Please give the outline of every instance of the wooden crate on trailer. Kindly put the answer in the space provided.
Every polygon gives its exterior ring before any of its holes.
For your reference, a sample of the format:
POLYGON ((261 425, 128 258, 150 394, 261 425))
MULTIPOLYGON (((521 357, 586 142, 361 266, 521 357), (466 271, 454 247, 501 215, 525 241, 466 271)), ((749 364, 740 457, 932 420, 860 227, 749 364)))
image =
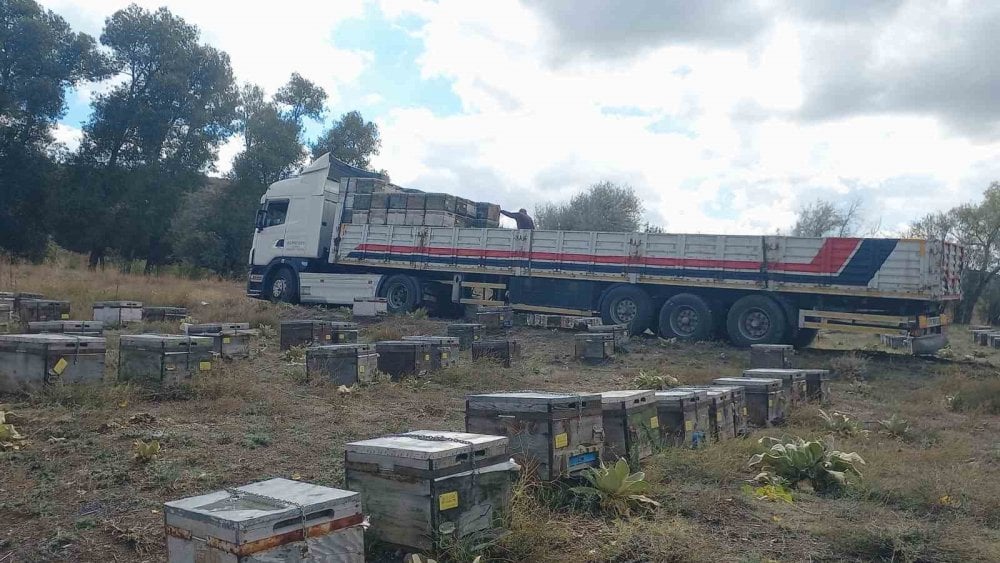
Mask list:
POLYGON ((615 351, 621 353, 626 352, 630 336, 629 332, 628 325, 607 325, 597 324, 587 326, 587 331, 591 333, 609 333, 613 336, 615 351))
POLYGON ((21 299, 17 301, 15 313, 22 326, 27 326, 28 323, 32 322, 56 320, 70 320, 71 305, 69 301, 42 299, 21 299))
POLYGON ((772 344, 752 344, 750 348, 750 364, 751 368, 768 368, 787 369, 792 367, 792 357, 794 354, 794 349, 792 345, 772 344))
POLYGON ((576 358, 588 362, 601 362, 615 357, 616 352, 614 339, 614 335, 610 333, 584 333, 574 335, 574 354, 576 358))
POLYGON ((656 391, 655 395, 662 442, 665 445, 679 447, 700 445, 700 439, 695 430, 698 413, 698 395, 690 391, 679 391, 675 389, 671 389, 663 391, 656 391))
POLYGON ((155 334, 141 334, 120 336, 118 363, 118 379, 122 381, 130 381, 141 385, 171 387, 188 381, 195 373, 208 372, 214 369, 216 362, 216 356, 213 350, 214 343, 212 338, 200 336, 155 334))
POLYGON ((520 350, 518 342, 512 339, 492 339, 473 342, 472 347, 472 360, 487 359, 497 362, 505 368, 510 368, 520 357, 520 350))
POLYGON ((457 432, 419 430, 397 435, 349 443, 345 447, 345 483, 348 488, 361 492, 371 524, 370 533, 386 544, 422 551, 428 551, 471 535, 487 532, 493 528, 496 516, 507 506, 513 481, 520 467, 510 460, 509 441, 505 436, 457 432))
POLYGON ((474 342, 481 340, 486 328, 483 325, 476 323, 453 323, 448 325, 447 330, 447 336, 458 337, 460 341, 460 350, 471 350, 474 342))
POLYGON ((117 328, 135 322, 140 322, 142 319, 142 310, 143 306, 142 302, 134 301, 100 301, 93 303, 93 320, 104 322, 105 327, 112 328, 117 328))
POLYGON ((300 563, 363 563, 365 559, 363 534, 365 526, 360 493, 280 478, 276 478, 232 489, 227 489, 165 503, 163 507, 168 563, 259 563, 284 561, 300 563))
POLYGON ((433 353, 432 358, 433 369, 454 365, 457 361, 460 347, 460 342, 458 337, 443 336, 421 336, 404 336, 403 341, 416 341, 425 342, 431 344, 433 353))
POLYGON ((787 394, 780 379, 768 378, 734 377, 726 377, 713 380, 713 385, 736 386, 743 386, 747 408, 747 420, 748 426, 757 427, 769 427, 783 423, 786 416, 787 394))
POLYGON ((806 401, 827 404, 831 401, 830 380, 830 374, 829 370, 819 369, 804 369, 806 381, 806 401))
POLYGON ((434 370, 434 355, 433 346, 430 342, 397 340, 399 341, 382 341, 375 344, 377 355, 377 363, 379 371, 390 375, 394 381, 408 375, 421 375, 434 370))
POLYGON ((142 320, 149 322, 162 322, 183 321, 188 315, 188 309, 183 307, 175 307, 158 306, 154 307, 142 307, 142 320))
POLYGON ((793 408, 805 403, 807 400, 807 390, 806 371, 798 369, 762 369, 756 369, 744 370, 743 377, 760 378, 773 378, 781 380, 786 393, 786 397, 788 401, 787 406, 793 408))
POLYGON ((653 390, 625 390, 623 391, 610 391, 601 393, 602 409, 602 423, 604 431, 604 457, 609 460, 624 458, 631 461, 642 460, 652 455, 654 450, 661 443, 656 398, 653 390))
POLYGON ((43 321, 29 322, 27 327, 28 333, 34 334, 49 333, 63 334, 79 336, 89 336, 98 337, 103 335, 104 329, 103 321, 83 321, 57 320, 55 321, 43 321))
POLYGON ((14 334, 0 336, 0 392, 13 393, 36 391, 48 385, 101 383, 103 379, 105 364, 106 340, 102 337, 93 337, 58 334, 14 334))
POLYGON ((565 393, 530 391, 467 395, 465 417, 467 431, 508 436, 510 440, 510 450, 516 459, 528 468, 533 468, 541 480, 553 480, 575 474, 587 468, 598 466, 603 445, 603 420, 600 394, 590 393, 565 393))
POLYGON ((371 383, 378 368, 378 356, 373 345, 367 344, 345 344, 335 345, 314 346, 306 349, 306 374, 311 379, 326 379, 336 384, 350 386, 360 383, 371 383))

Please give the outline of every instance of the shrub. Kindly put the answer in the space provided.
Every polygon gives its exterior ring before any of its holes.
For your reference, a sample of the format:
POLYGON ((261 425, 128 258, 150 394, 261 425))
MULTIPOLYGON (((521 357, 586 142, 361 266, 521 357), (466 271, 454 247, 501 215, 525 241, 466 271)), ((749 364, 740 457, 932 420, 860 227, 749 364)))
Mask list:
POLYGON ((846 453, 829 449, 823 441, 819 440, 807 442, 797 437, 794 442, 785 443, 773 438, 765 437, 758 442, 762 445, 772 444, 766 452, 753 455, 748 463, 748 467, 758 466, 765 470, 756 479, 776 484, 788 483, 791 488, 797 488, 804 482, 808 482, 816 492, 834 490, 849 484, 849 476, 862 477, 858 466, 866 463, 857 453, 846 453))
POLYGON ((595 499, 601 511, 618 518, 631 516, 634 511, 647 511, 660 507, 659 503, 645 495, 651 488, 643 472, 632 473, 626 460, 620 459, 610 468, 602 462, 600 467, 587 470, 582 474, 590 485, 573 487, 571 491, 575 494, 584 498, 595 499))
POLYGON ((866 379, 868 368, 868 360, 859 354, 853 352, 848 354, 834 358, 830 363, 831 370, 838 376, 848 381, 860 381, 866 379))
POLYGON ((948 407, 952 410, 958 412, 980 411, 989 414, 995 415, 1000 414, 1000 379, 990 379, 988 380, 975 380, 966 382, 962 387, 948 397, 948 407))
POLYGON ((638 389, 645 389, 662 390, 679 385, 679 381, 671 375, 659 375, 639 370, 638 374, 633 381, 633 388, 638 389))
POLYGON ((852 419, 845 414, 834 411, 831 415, 820 409, 820 416, 827 430, 845 436, 854 436, 863 435, 867 433, 860 422, 852 419))
POLYGON ((881 420, 879 422, 879 426, 890 436, 896 438, 903 438, 907 437, 910 431, 909 421, 901 418, 896 414, 893 414, 889 419, 881 420))
POLYGON ((159 440, 152 440, 148 442, 145 442, 141 440, 136 440, 133 442, 134 454, 134 460, 141 463, 146 463, 153 460, 160 452, 161 447, 159 440))

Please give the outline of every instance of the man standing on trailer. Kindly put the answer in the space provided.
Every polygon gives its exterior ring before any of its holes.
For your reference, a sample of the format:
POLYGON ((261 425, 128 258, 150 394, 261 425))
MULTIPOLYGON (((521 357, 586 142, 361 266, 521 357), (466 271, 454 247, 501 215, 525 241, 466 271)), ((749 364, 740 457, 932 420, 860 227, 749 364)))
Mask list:
POLYGON ((534 222, 523 207, 516 212, 510 212, 505 210, 501 210, 500 213, 505 216, 515 219, 517 225, 517 229, 522 230, 533 230, 535 227, 534 222))

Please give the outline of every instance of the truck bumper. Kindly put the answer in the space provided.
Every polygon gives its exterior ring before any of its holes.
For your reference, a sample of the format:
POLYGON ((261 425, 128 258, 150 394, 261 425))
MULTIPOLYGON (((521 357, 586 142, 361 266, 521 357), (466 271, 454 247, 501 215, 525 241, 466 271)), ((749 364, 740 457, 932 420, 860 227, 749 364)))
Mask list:
POLYGON ((246 294, 250 297, 257 298, 261 298, 263 294, 263 283, 266 266, 252 266, 248 274, 248 278, 246 294))
POLYGON ((933 355, 948 343, 948 339, 946 333, 936 333, 913 337, 911 338, 911 350, 913 355, 933 355))

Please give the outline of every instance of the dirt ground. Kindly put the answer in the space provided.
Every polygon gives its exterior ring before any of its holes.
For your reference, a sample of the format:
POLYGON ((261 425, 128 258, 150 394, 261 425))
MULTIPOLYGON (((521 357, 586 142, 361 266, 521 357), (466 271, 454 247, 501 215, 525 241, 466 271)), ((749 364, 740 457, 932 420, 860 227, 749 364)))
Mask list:
MULTIPOLYGON (((246 301, 238 284, 163 281, 173 303, 147 293, 150 304, 190 304, 201 321, 251 321, 265 326, 250 359, 225 363, 218 372, 198 377, 184 393, 154 394, 114 383, 116 332, 109 332, 107 384, 93 390, 54 389, 28 397, 0 397, 26 441, 20 450, 0 453, 0 562, 65 561, 163 561, 165 556, 161 505, 167 501, 276 476, 341 487, 344 442, 417 429, 463 430, 463 398, 468 393, 520 389, 594 391, 631 388, 638 373, 674 376, 684 384, 704 383, 748 368, 749 353, 721 343, 677 344, 650 337, 633 339, 630 352, 603 366, 583 365, 571 357, 573 333, 533 328, 514 329, 525 357, 512 368, 473 363, 464 353, 457 367, 397 383, 383 382, 342 395, 330 384, 307 380, 301 359, 279 352, 273 323, 279 318, 337 317, 338 310, 279 306, 246 301), (148 464, 133 461, 133 441, 159 439, 163 451, 148 464)), ((1000 561, 1000 351, 975 348, 963 326, 954 328, 949 358, 918 359, 881 350, 872 338, 830 333, 795 358, 799 367, 839 367, 862 372, 864 382, 837 379, 830 409, 863 421, 872 432, 856 436, 829 436, 814 405, 795 410, 786 426, 698 450, 668 449, 643 463, 661 509, 644 517, 617 521, 556 504, 543 487, 521 487, 507 520, 508 533, 485 549, 485 561, 1000 561), (862 483, 835 497, 796 491, 793 504, 755 500, 741 488, 756 473, 745 466, 761 435, 824 438, 843 451, 857 451, 867 462, 862 483), (910 421, 911 431, 904 440, 877 431, 878 421, 896 414, 910 421), (846 362, 844 348, 861 350, 846 362)), ((445 321, 402 316, 364 327, 366 340, 445 332, 445 321)), ((29 269, 20 273, 21 289, 33 280, 49 295, 73 294, 95 274, 75 273, 70 281, 54 282, 29 269)), ((148 286, 128 277, 113 287, 124 299, 148 286)), ((74 313, 111 290, 78 296, 74 313)), ((131 326, 129 332, 152 330, 178 332, 177 325, 131 326)), ((469 560, 450 552, 442 559, 469 560)))

